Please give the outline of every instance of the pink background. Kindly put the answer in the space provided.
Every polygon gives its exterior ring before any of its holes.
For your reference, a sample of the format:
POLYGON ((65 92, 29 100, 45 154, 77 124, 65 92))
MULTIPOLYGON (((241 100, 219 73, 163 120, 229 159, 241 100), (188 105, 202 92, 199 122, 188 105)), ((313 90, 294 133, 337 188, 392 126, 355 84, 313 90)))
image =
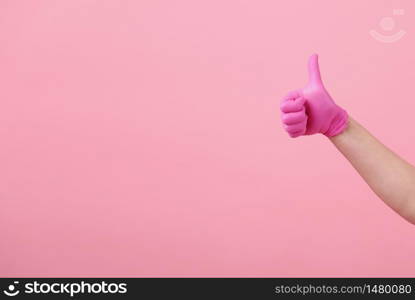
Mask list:
POLYGON ((0 167, 0 276, 415 276, 415 228, 386 207, 369 189, 325 137, 317 136, 290 140, 279 124, 279 98, 289 90, 303 86, 307 81, 306 62, 310 53, 319 52, 323 78, 333 97, 381 140, 410 161, 415 162, 414 77, 415 1, 132 1, 77 0, 73 1, 22 1, 2 0, 0 4, 0 167), (385 16, 394 17, 397 28, 408 32, 400 41, 390 44, 378 42, 369 35, 369 30, 376 29, 382 34, 378 21, 385 16), (404 9, 405 15, 394 16, 392 9, 404 9))

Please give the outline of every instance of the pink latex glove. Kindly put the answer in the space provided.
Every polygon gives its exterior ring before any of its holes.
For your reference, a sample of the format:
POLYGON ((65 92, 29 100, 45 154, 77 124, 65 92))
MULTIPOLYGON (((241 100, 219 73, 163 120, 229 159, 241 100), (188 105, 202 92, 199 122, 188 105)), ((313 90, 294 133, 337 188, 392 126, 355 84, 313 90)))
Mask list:
POLYGON ((347 127, 348 113, 336 104, 326 90, 322 82, 318 62, 318 58, 317 54, 313 54, 309 59, 308 65, 309 79, 309 83, 305 88, 293 91, 287 94, 283 99, 281 105, 282 121, 285 129, 291 137, 297 137, 303 135, 310 135, 318 133, 331 137, 341 133, 347 127))

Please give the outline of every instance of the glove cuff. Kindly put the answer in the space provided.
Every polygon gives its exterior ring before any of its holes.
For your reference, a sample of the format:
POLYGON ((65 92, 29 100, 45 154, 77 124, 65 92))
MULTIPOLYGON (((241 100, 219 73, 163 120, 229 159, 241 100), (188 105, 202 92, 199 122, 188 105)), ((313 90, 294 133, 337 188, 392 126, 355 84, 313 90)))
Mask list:
POLYGON ((333 119, 329 128, 324 134, 328 137, 332 137, 337 135, 341 133, 347 128, 348 118, 348 113, 343 109, 339 107, 339 111, 333 119))

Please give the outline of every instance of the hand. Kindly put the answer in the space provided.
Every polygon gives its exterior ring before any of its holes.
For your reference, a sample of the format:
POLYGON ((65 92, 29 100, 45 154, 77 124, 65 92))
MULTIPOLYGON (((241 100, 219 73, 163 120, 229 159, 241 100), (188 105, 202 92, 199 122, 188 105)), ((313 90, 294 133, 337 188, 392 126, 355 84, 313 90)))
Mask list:
POLYGON ((320 133, 330 137, 340 134, 347 126, 348 116, 347 112, 336 104, 326 90, 322 82, 318 62, 318 58, 317 54, 313 54, 309 59, 308 65, 309 79, 309 83, 305 88, 293 91, 287 94, 283 99, 281 104, 282 120, 285 129, 291 137, 297 137, 303 135, 310 135, 320 133))

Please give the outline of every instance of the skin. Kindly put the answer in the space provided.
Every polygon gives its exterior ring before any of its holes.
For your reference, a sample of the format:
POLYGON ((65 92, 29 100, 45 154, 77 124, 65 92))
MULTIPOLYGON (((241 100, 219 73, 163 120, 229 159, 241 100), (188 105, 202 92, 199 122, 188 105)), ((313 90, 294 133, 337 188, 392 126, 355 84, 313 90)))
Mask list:
POLYGON ((375 193, 390 207, 409 222, 415 225, 415 168, 407 162, 394 153, 369 133, 366 129, 350 117, 346 129, 340 134, 329 138, 334 145, 352 165, 375 193))

